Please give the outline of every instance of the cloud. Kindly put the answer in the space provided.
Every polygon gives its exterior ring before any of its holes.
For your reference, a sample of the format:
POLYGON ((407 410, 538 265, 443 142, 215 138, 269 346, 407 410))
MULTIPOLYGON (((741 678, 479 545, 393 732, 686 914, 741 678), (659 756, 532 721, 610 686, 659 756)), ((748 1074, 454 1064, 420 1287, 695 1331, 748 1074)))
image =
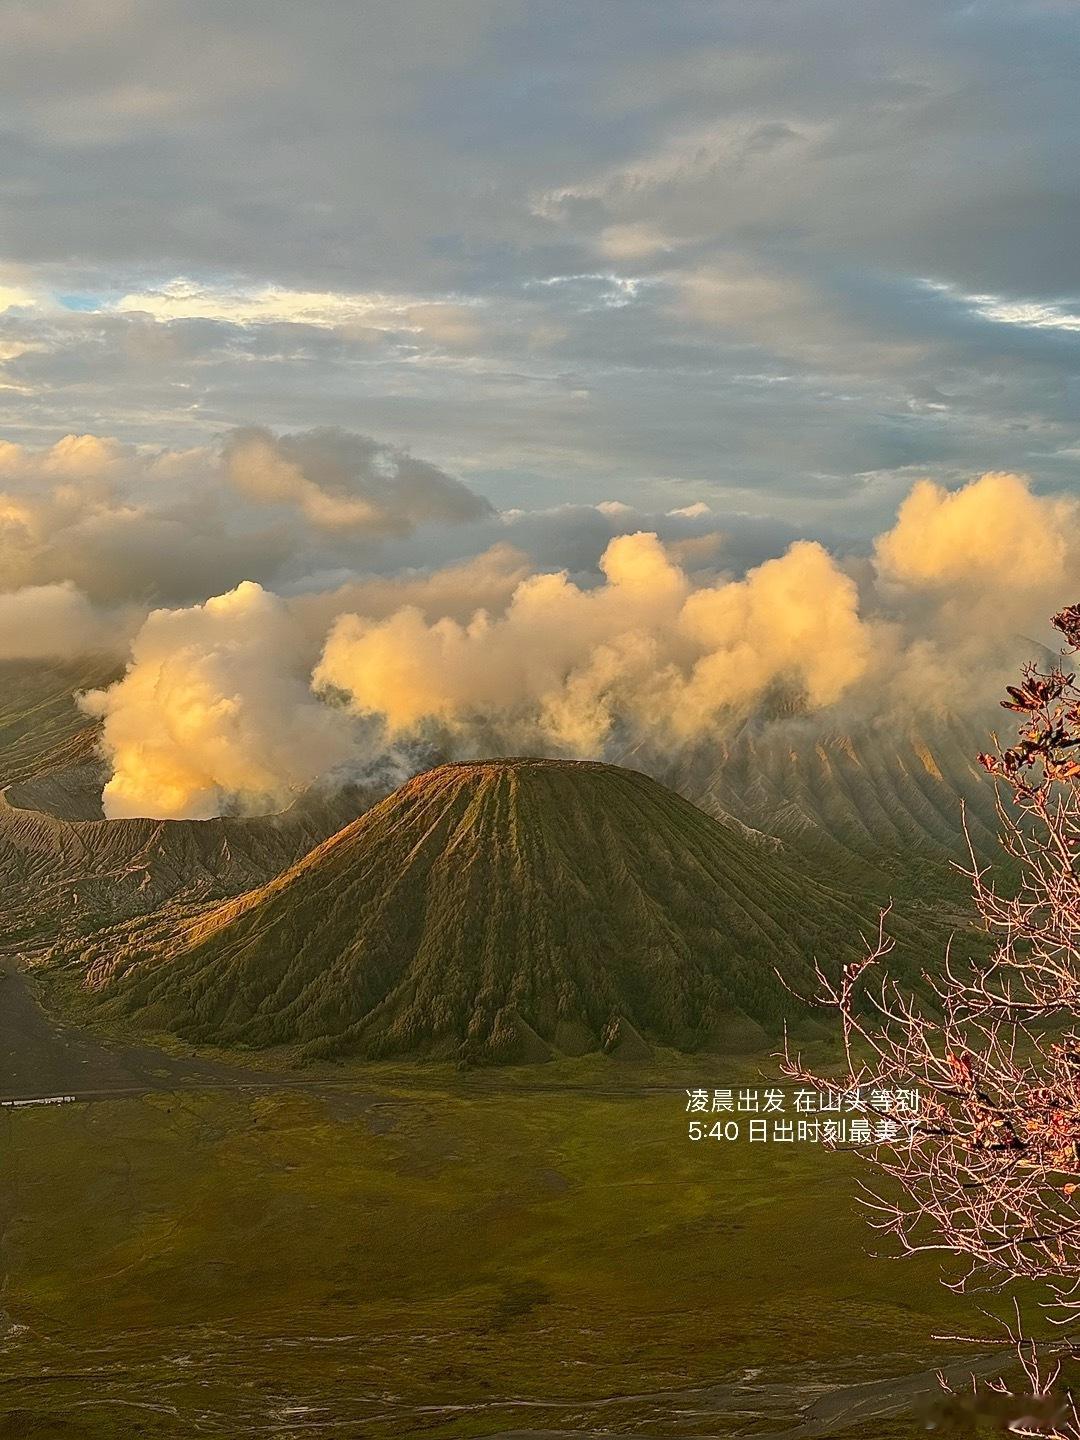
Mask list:
POLYGON ((697 735, 728 707, 742 707, 764 694, 768 687, 781 678, 801 691, 812 710, 836 703, 868 671, 872 645, 872 629, 859 615, 856 585, 819 544, 799 541, 782 556, 751 571, 745 581, 697 591, 688 598, 681 620, 683 628, 703 650, 673 716, 673 727, 697 735))
POLYGON ((659 226, 644 221, 627 224, 616 224, 605 227, 599 238, 598 248, 604 258, 616 261, 637 261, 654 256, 670 248, 670 242, 659 226))
POLYGON ((374 536, 407 534, 424 522, 459 523, 493 513, 490 504, 432 465, 366 437, 335 429, 315 430, 300 435, 276 437, 262 428, 233 431, 224 444, 225 471, 237 491, 256 504, 295 506, 318 529, 358 531, 374 536))
POLYGON ((333 6, 312 26, 289 7, 45 0, 0 19, 0 78, 7 101, 0 183, 10 196, 0 279, 0 429, 21 440, 98 427, 125 439, 202 446, 233 420, 292 429, 353 424, 418 449, 508 507, 596 501, 618 488, 641 509, 662 511, 691 497, 809 522, 830 517, 869 538, 914 474, 953 486, 991 454, 1000 469, 1031 471, 1042 488, 1071 484, 1076 425, 1077 194, 1063 183, 1080 135, 1075 33, 1064 8, 1032 0, 978 7, 913 0, 899 28, 888 5, 873 0, 846 29, 834 0, 665 7, 664 25, 638 0, 621 4, 617 34, 594 7, 530 8, 413 0, 408 19, 333 6))
MULTIPOLYGON (((275 328, 291 326, 337 331, 350 338, 391 337, 451 348, 474 345, 483 335, 482 302, 464 303, 438 298, 376 293, 296 290, 279 285, 207 284, 179 277, 155 289, 131 293, 93 305, 94 313, 154 320, 164 329, 175 322, 202 321, 222 323, 229 326, 275 328)), ((34 298, 23 291, 13 290, 11 303, 27 303, 34 298)), ((5 292, 0 289, 0 309, 5 292)))
POLYGON ((1080 568, 1080 505, 1068 498, 1036 495, 1025 476, 991 471, 952 492, 926 480, 917 483, 899 507, 896 523, 874 542, 875 602, 889 616, 894 635, 881 703, 926 704, 948 697, 948 703, 976 711, 994 703, 1030 655, 1032 639, 1053 646, 1047 618, 1075 595, 1080 568))
POLYGON ((95 606, 70 581, 42 586, 29 586, 0 594, 0 659, 69 659, 97 652, 123 654, 139 622, 137 613, 130 611, 104 612, 95 606))
POLYGON ((242 527, 224 509, 213 479, 220 465, 213 451, 201 448, 185 452, 145 451, 94 435, 70 435, 42 449, 0 442, 0 589, 73 582, 93 601, 103 604, 202 597, 253 572, 270 577, 279 572, 294 543, 262 522, 242 527))
POLYGON ((431 620, 448 617, 466 620, 479 609, 498 612, 505 609, 518 585, 527 577, 533 567, 524 552, 508 544, 499 543, 477 555, 429 572, 412 571, 386 576, 369 575, 326 589, 293 596, 288 601, 289 609, 310 635, 321 641, 333 620, 343 613, 356 612, 371 618, 383 618, 409 606, 431 620))
POLYGON ((1024 593, 1060 590, 1068 560, 1076 561, 1076 543, 1080 526, 1080 508, 1072 499, 1039 497, 1032 492, 1028 481, 1015 474, 991 472, 957 491, 949 492, 929 481, 920 481, 901 505, 895 526, 875 541, 875 557, 882 577, 910 587, 978 589, 1006 597, 1018 591, 1024 593))
POLYGON ((401 739, 435 724, 466 737, 484 732, 494 713, 504 718, 502 727, 532 742, 581 755, 601 752, 618 722, 639 733, 664 732, 678 741, 702 736, 723 714, 746 709, 780 679, 799 687, 813 707, 833 702, 866 671, 869 637, 857 613, 856 587, 820 546, 802 542, 739 581, 696 589, 653 534, 640 533, 612 539, 600 562, 606 583, 592 590, 581 589, 564 574, 532 575, 517 587, 502 617, 479 611, 466 624, 445 617, 431 624, 412 606, 378 622, 352 613, 336 620, 313 678, 316 686, 345 692, 357 713, 384 719, 390 739, 401 739))
POLYGON ((101 603, 200 600, 249 578, 268 583, 300 582, 310 572, 353 568, 391 537, 407 537, 421 527, 460 524, 492 515, 490 505, 437 467, 367 437, 332 429, 277 437, 267 430, 232 431, 221 446, 175 450, 137 447, 95 435, 69 435, 47 448, 0 442, 0 588, 73 582, 92 600, 101 603))
MULTIPOLYGON (((1043 636, 1050 611, 1069 601, 1080 552, 1080 514, 1073 504, 1035 494, 1024 478, 992 472, 950 493, 924 481, 916 484, 870 555, 838 557, 817 541, 797 540, 736 576, 717 572, 727 537, 705 528, 716 518, 697 512, 665 516, 669 535, 629 527, 636 515, 612 506, 590 512, 606 529, 597 573, 543 568, 506 542, 436 570, 360 576, 283 598, 248 582, 200 605, 153 611, 136 637, 125 679, 84 702, 104 722, 103 745, 114 771, 106 796, 108 814, 194 815, 278 805, 333 766, 399 750, 464 756, 503 752, 618 756, 637 743, 660 752, 711 744, 748 714, 788 713, 793 706, 828 723, 926 708, 980 709, 1015 668, 1017 636, 1043 636)), ((41 651, 65 631, 91 637, 105 621, 72 586, 50 590, 41 651)), ((15 595, 8 634, 17 634, 25 602, 15 595)))
POLYGON ((102 745, 113 769, 102 800, 109 819, 140 815, 203 819, 229 808, 276 810, 350 754, 355 738, 338 712, 316 700, 308 687, 310 656, 304 634, 281 600, 250 581, 232 591, 187 609, 153 611, 136 635, 127 672, 114 686, 84 695, 83 708, 103 721, 102 745))
POLYGON ((43 480, 57 482, 65 481, 88 486, 104 481, 112 482, 131 474, 139 467, 135 450, 114 439, 87 434, 68 434, 48 448, 36 449, 0 440, 0 476, 8 480, 24 481, 43 480))

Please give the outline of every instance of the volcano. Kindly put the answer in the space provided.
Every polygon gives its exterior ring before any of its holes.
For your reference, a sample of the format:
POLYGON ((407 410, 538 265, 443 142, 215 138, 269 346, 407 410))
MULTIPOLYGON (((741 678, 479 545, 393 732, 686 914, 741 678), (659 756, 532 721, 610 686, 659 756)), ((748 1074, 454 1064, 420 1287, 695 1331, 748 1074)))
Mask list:
POLYGON ((640 772, 594 763, 526 759, 445 765, 416 777, 272 881, 179 927, 115 937, 89 969, 87 982, 105 1015, 131 1017, 148 1029, 220 1046, 298 1046, 307 1055, 425 1055, 474 1062, 510 1061, 599 1049, 634 1055, 653 1042, 681 1049, 734 1048, 761 1040, 799 1007, 773 970, 795 986, 808 985, 811 958, 851 948, 861 920, 854 905, 640 772))

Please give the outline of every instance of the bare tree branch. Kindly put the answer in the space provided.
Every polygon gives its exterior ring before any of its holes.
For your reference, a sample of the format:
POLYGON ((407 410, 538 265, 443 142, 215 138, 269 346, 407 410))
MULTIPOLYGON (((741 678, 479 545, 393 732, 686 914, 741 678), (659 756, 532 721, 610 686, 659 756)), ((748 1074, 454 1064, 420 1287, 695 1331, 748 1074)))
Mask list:
MULTIPOLYGON (((989 953, 959 956, 951 945, 938 966, 925 968, 919 993, 905 993, 888 975, 887 909, 864 954, 833 978, 817 966, 817 1000, 839 1012, 847 1089, 866 1097, 859 1108, 874 1110, 873 1094, 899 1085, 917 1089, 922 1101, 915 1113, 894 1113, 897 1142, 864 1152, 877 1177, 861 1193, 873 1226, 898 1242, 901 1253, 941 1252, 965 1263, 951 1287, 1005 1289, 1021 1281, 1039 1285, 1050 1318, 1065 1325, 1080 1318, 1080 937, 1080 687, 1059 665, 1044 673, 1031 664, 1001 704, 1022 719, 1016 744, 978 757, 996 781, 1001 844, 1017 877, 1004 886, 976 855, 966 828, 969 862, 958 867, 969 879, 978 915, 991 942, 989 953)), ((1046 1364, 1021 1331, 1019 1309, 1010 1334, 1033 1402, 1031 1415, 1011 1423, 1008 1432, 1048 1440, 1080 1440, 1080 1416, 1070 1394, 1056 1396, 1062 1361, 1046 1364)), ((786 1038, 780 1060, 785 1075, 804 1084, 837 1086, 808 1066, 786 1038)), ((1080 651, 1080 605, 1054 617, 1070 655, 1080 651)), ((1002 1381, 989 1388, 1002 1397, 1011 1394, 1002 1381)))

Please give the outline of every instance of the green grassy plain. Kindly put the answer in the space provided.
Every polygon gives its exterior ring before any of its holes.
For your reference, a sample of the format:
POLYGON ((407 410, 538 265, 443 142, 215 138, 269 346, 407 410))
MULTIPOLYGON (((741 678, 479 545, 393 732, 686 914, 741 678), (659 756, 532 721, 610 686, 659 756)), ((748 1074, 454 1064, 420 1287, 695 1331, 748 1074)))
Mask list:
MULTIPOLYGON (((0 1436, 5 1440, 188 1440, 194 1436, 471 1437, 526 1430, 659 1436, 779 1434, 818 1387, 904 1374, 942 1359, 933 1332, 971 1329, 972 1304, 940 1289, 934 1264, 871 1259, 872 1236, 855 1207, 853 1158, 808 1147, 689 1142, 682 1077, 588 1059, 577 1064, 473 1073, 371 1066, 350 1083, 305 1082, 297 1090, 185 1092, 0 1114, 0 1220, 3 1224, 0 1362, 0 1436)), ((685 1085, 727 1085, 741 1075, 715 1059, 685 1063, 685 1085)), ((919 1429, 880 1422, 845 1435, 915 1435, 919 1429)))

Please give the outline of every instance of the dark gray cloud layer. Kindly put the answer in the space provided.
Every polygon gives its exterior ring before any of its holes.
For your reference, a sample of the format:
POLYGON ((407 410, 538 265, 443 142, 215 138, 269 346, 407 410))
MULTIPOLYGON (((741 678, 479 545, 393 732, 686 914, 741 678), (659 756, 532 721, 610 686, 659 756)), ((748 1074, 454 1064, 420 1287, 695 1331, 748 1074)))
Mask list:
POLYGON ((227 432, 220 446, 151 453, 92 436, 70 437, 45 450, 0 442, 0 591, 68 583, 97 603, 169 604, 202 600, 248 580, 309 589, 324 576, 348 577, 377 563, 386 544, 430 533, 448 537, 456 527, 496 522, 491 504, 433 465, 364 436, 338 429, 322 429, 283 435, 251 427, 227 432))
POLYGON ((872 532, 919 472, 953 482, 988 468, 1029 470, 1043 489, 1073 486, 1080 428, 1080 91, 1080 18, 1073 4, 1044 1, 677 0, 659 7, 650 0, 454 0, 298 5, 282 0, 37 0, 0 11, 0 435, 43 443, 82 429, 152 444, 203 444, 232 426, 349 427, 416 450, 499 504, 535 509, 618 496, 650 511, 709 503, 795 522, 872 532))

